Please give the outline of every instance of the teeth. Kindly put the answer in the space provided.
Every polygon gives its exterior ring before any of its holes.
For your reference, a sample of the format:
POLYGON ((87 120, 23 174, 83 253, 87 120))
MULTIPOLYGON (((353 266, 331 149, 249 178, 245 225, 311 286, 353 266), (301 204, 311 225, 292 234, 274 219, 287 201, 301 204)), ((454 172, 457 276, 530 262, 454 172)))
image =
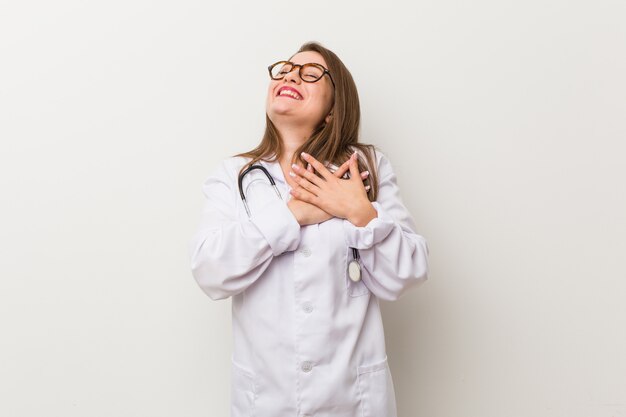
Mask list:
POLYGON ((279 95, 288 95, 296 99, 299 99, 299 95, 296 93, 290 90, 284 89, 283 91, 282 89, 279 95))

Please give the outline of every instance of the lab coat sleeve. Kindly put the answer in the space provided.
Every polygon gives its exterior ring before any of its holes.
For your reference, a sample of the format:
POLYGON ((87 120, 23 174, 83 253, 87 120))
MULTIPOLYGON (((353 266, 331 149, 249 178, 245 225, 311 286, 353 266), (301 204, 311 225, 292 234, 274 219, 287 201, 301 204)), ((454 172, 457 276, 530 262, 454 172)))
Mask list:
POLYGON ((401 199, 396 176, 388 159, 383 153, 379 153, 378 174, 380 179, 378 198, 372 204, 379 215, 363 227, 357 227, 345 218, 343 222, 344 234, 348 246, 359 249, 363 282, 374 295, 385 300, 396 300, 410 287, 426 280, 428 275, 428 257, 429 249, 425 238, 417 233, 414 221, 401 199))
POLYGON ((300 243, 300 226, 284 201, 278 198, 270 199, 263 207, 255 207, 250 218, 237 220, 237 199, 240 198, 237 185, 237 172, 225 161, 207 178, 202 187, 205 200, 199 227, 188 244, 192 275, 202 290, 213 300, 223 299, 238 294, 259 279, 275 257, 287 251, 295 250, 300 243))

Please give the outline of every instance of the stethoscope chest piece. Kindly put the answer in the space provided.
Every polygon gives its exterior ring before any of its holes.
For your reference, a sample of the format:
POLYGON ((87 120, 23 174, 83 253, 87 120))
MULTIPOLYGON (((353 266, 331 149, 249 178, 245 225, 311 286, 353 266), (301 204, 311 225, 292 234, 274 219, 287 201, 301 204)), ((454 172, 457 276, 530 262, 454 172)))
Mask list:
POLYGON ((361 278, 361 271, 360 266, 358 262, 354 260, 353 260, 349 262, 348 267, 348 274, 350 278, 353 282, 358 282, 361 278))
POLYGON ((355 248, 352 248, 353 252, 353 260, 350 261, 348 265, 348 274, 350 278, 353 282, 358 282, 361 278, 361 268, 359 263, 358 260, 359 257, 358 252, 355 248))

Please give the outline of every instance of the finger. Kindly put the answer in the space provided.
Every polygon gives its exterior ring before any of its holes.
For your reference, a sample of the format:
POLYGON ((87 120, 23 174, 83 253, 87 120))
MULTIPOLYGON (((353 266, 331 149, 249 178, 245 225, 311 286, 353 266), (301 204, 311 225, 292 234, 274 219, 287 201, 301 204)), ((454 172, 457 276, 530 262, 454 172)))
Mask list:
POLYGON ((307 170, 310 172, 314 172, 314 170, 310 163, 307 163, 307 170))
POLYGON ((351 179, 357 179, 362 183, 358 169, 358 164, 356 156, 356 151, 351 157, 350 165, 350 169, 351 179))
POLYGON ((294 179, 290 174, 289 176, 285 176, 285 179, 290 188, 295 188, 299 185, 294 181, 294 179))
POLYGON ((344 176, 345 172, 347 172, 349 168, 350 158, 340 166, 334 173, 334 174, 337 178, 341 178, 344 176))
MULTIPOLYGON (((296 174, 292 171, 290 171, 289 174, 300 187, 304 188, 313 194, 317 196, 318 195, 319 187, 312 183, 306 178, 305 178, 296 174)), ((305 175, 310 175, 316 178, 320 181, 324 181, 320 179, 315 175, 307 171, 300 170, 307 174, 305 175)))
POLYGON ((335 177, 334 176, 321 162, 320 162, 310 155, 302 151, 302 155, 305 160, 313 166, 313 168, 323 176, 325 180, 329 180, 335 177))
POLYGON ((313 201, 316 197, 308 191, 302 187, 299 187, 292 189, 289 191, 292 196, 292 197, 305 202, 313 204, 313 201))
MULTIPOLYGON (((350 165, 350 159, 348 159, 345 163, 340 166, 333 174, 338 178, 342 178, 347 170, 349 169, 350 165)), ((369 176, 369 171, 364 171, 360 173, 361 178, 364 180, 369 176)))
POLYGON ((295 164, 292 165, 292 170, 296 173, 301 177, 303 177, 309 181, 310 183, 314 184, 318 187, 321 187, 324 181, 324 180, 320 178, 316 175, 310 171, 306 170, 299 166, 295 164))

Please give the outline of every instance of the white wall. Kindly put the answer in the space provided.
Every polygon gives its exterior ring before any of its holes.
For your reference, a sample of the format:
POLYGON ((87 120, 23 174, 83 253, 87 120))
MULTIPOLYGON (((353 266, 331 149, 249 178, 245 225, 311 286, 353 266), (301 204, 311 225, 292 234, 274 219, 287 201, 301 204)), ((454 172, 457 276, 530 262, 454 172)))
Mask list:
POLYGON ((377 144, 388 154, 398 174, 402 193, 431 249, 431 280, 395 303, 383 304, 389 357, 401 416, 456 417, 626 417, 626 214, 626 119, 626 7, 624 1, 461 1, 387 2, 372 8, 358 1, 277 2, 127 1, 89 2, 64 0, 59 2, 4 2, 0 8, 0 186, 3 191, 0 274, 0 416, 186 416, 228 416, 231 301, 213 302, 201 292, 191 276, 185 247, 200 217, 202 181, 220 159, 255 146, 263 132, 267 64, 291 54, 306 40, 318 40, 337 53, 353 73, 361 95, 363 141, 377 144))

